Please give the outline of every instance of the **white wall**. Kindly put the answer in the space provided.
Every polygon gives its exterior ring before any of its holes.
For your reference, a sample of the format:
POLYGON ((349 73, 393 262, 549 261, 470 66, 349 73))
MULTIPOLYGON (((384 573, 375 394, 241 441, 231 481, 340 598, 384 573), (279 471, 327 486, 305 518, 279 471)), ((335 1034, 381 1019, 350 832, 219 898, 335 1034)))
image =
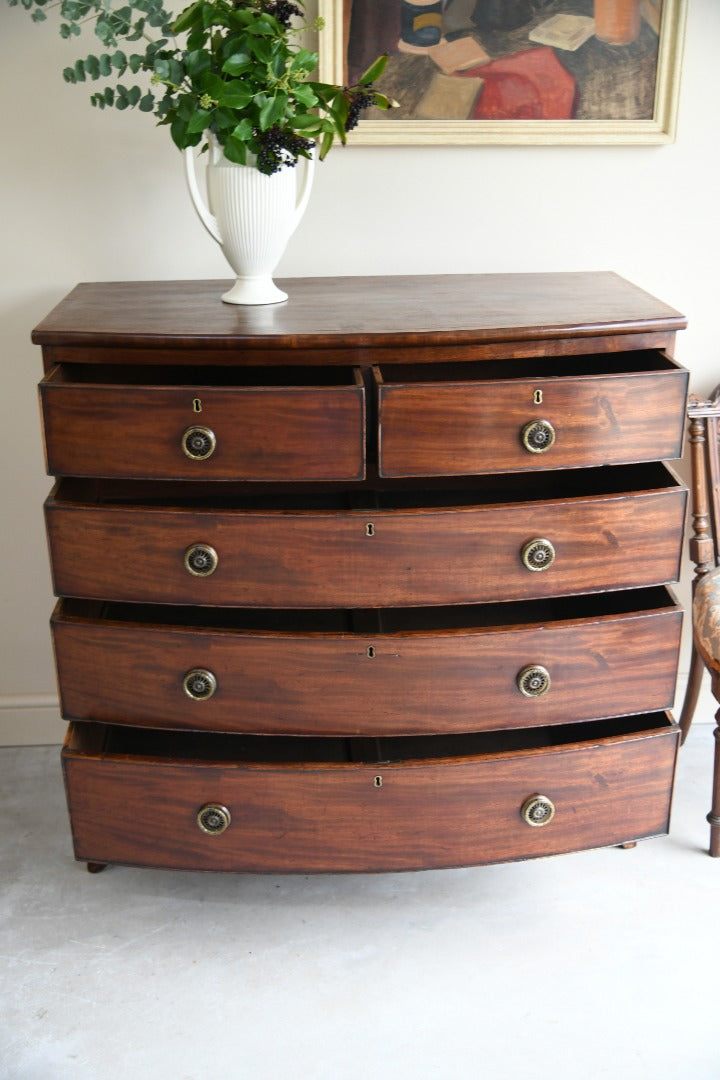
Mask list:
MULTIPOLYGON (((720 99, 720 4, 715 0, 691 0, 677 142, 656 148, 608 147, 339 148, 321 165, 308 211, 279 269, 280 276, 613 269, 687 314, 691 328, 680 336, 677 357, 691 369, 691 388, 704 394, 720 380, 720 351, 716 326, 719 297, 720 203, 717 104, 720 99)), ((20 8, 10 9, 0 0, 0 77, 3 93, 3 165, 0 171, 0 204, 3 208, 0 285, 2 389, 0 521, 0 742, 59 741, 62 731, 54 704, 55 687, 47 623, 52 604, 41 509, 50 482, 44 474, 35 388, 41 369, 40 353, 29 342, 30 330, 78 280, 227 277, 227 267, 196 219, 184 189, 179 156, 165 130, 156 131, 152 118, 138 113, 96 112, 87 103, 87 88, 64 85, 61 68, 92 47, 60 40, 53 23, 35 27, 20 8)))

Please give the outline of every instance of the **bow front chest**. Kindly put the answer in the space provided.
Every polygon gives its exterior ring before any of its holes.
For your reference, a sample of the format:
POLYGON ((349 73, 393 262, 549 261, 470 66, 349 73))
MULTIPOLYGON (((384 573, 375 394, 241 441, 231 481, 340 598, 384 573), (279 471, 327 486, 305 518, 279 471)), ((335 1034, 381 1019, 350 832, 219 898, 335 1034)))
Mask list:
POLYGON ((85 284, 77 287, 34 331, 46 368, 40 390, 48 472, 57 478, 45 510, 56 602, 52 625, 62 712, 70 724, 62 755, 76 857, 95 868, 106 863, 213 871, 383 871, 483 864, 624 843, 667 832, 679 733, 668 711, 674 697, 682 612, 667 586, 678 578, 687 491, 665 462, 680 456, 688 375, 671 357, 683 316, 611 273, 315 279, 286 281, 287 304, 247 309, 222 305, 219 282, 85 284))

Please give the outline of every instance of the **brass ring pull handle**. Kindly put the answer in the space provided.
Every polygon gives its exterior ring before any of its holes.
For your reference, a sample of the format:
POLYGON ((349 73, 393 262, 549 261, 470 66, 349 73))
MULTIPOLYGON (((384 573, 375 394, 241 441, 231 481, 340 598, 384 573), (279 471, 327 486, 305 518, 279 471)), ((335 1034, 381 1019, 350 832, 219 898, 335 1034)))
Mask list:
POLYGON ((540 794, 533 794, 526 799, 521 808, 520 813, 526 824, 533 827, 539 827, 547 825, 553 818, 555 814, 555 806, 549 798, 540 794))
POLYGON ((203 806, 198 810, 196 817, 197 824, 201 831, 209 835, 216 836, 222 834, 229 826, 231 822, 231 815, 229 809, 222 805, 210 803, 203 806))
POLYGON ((196 543, 187 548, 184 554, 184 564, 188 572, 194 576, 207 577, 214 573, 218 564, 217 552, 209 545, 201 543, 196 543))
POLYGON ((521 551, 521 558, 526 569, 537 572, 547 570, 553 563, 555 559, 555 549, 549 540, 542 538, 533 538, 524 545, 521 551))
POLYGON ((535 664, 524 667, 518 674, 516 678, 516 683, 519 690, 525 697, 534 698, 543 696, 549 691, 551 684, 550 674, 544 666, 535 664))
POLYGON ((527 451, 534 454, 546 453, 555 443, 556 433, 551 423, 543 419, 536 419, 526 424, 523 428, 521 434, 522 444, 527 451))
POLYGON ((203 701, 212 697, 217 689, 217 681, 215 675, 210 671, 206 669, 197 668, 191 670, 186 673, 183 679, 183 688, 186 694, 192 699, 198 701, 203 701))
POLYGON ((182 449, 186 456, 193 460, 206 460, 212 455, 216 447, 216 438, 211 429, 203 426, 192 426, 183 433, 181 440, 182 449))

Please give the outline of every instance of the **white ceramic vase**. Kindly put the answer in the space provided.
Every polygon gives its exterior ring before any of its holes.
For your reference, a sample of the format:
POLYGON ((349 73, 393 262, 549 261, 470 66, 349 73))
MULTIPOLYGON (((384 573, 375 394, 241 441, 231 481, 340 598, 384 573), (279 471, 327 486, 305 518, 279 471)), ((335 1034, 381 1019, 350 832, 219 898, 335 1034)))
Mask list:
POLYGON ((210 137, 207 165, 207 190, 209 207, 205 204, 197 182, 194 149, 185 150, 185 173, 192 201, 205 228, 220 246, 237 279, 232 288, 221 297, 225 303, 240 305, 265 305, 283 302, 288 296, 273 283, 272 276, 305 210, 311 189, 315 160, 301 158, 295 168, 286 167, 270 176, 261 173, 253 166, 244 166, 228 161, 217 141, 210 137))

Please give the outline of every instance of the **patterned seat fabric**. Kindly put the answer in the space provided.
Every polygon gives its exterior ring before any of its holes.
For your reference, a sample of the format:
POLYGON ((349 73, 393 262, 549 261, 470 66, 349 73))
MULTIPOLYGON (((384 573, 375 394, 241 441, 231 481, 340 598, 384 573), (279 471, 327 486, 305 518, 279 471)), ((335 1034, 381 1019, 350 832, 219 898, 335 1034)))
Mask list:
POLYGON ((700 577, 697 585, 693 602, 693 623, 695 642, 705 661, 710 666, 720 668, 720 567, 700 577))

